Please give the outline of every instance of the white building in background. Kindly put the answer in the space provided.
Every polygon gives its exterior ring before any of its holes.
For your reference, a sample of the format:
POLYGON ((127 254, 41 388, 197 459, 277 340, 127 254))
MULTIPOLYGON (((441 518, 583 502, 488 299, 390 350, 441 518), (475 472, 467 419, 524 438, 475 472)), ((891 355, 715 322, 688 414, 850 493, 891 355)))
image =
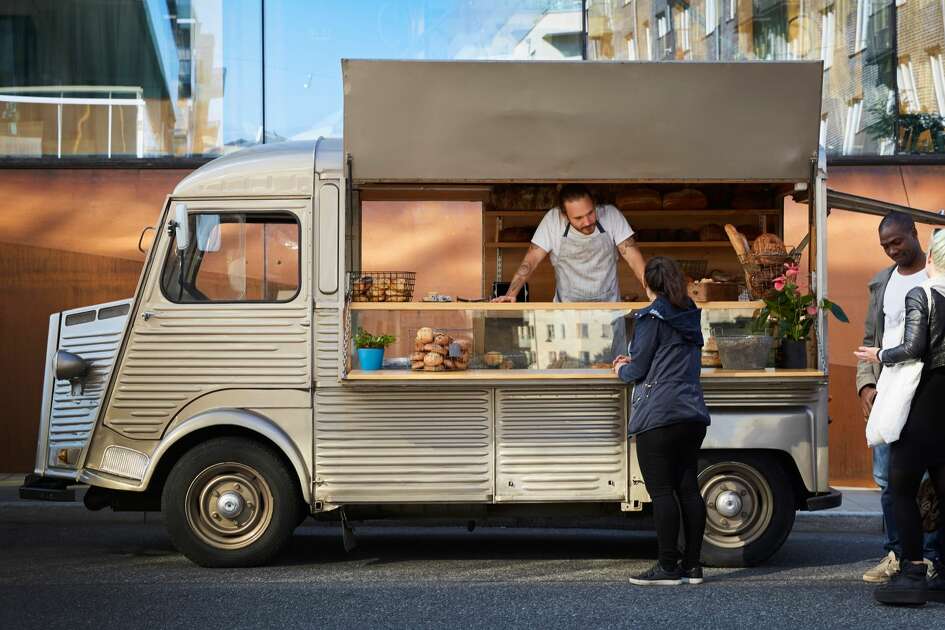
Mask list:
POLYGON ((512 51, 510 59, 525 60, 531 59, 558 60, 582 60, 583 26, 581 11, 551 11, 544 13, 531 30, 526 33, 512 51))

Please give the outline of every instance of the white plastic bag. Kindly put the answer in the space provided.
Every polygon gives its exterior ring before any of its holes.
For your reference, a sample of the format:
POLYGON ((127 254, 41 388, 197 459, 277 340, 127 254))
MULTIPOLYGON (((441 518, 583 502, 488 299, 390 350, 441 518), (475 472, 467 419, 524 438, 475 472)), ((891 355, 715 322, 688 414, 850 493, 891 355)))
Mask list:
MULTIPOLYGON (((866 427, 866 437, 868 445, 872 447, 882 444, 890 444, 898 440, 910 413, 912 401, 923 371, 923 362, 919 360, 912 360, 884 367, 876 386, 877 392, 866 427)), ((924 286, 928 304, 931 305, 931 297, 929 288, 924 286)), ((898 335, 901 341, 904 332, 904 322, 898 335)))

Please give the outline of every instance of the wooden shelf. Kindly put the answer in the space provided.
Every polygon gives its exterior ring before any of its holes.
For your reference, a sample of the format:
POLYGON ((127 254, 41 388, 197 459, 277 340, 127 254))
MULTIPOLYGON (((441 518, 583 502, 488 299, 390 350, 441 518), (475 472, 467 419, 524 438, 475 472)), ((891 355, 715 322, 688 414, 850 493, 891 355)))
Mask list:
MULTIPOLYGON (((530 370, 526 369, 479 369, 450 372, 432 372, 382 369, 374 371, 351 370, 344 380, 353 381, 454 381, 567 380, 600 380, 620 383, 615 374, 609 369, 530 370)), ((771 368, 760 370, 726 370, 715 368, 702 368, 702 378, 793 378, 824 378, 824 373, 817 370, 790 370, 771 368)))
MULTIPOLYGON (((659 249, 704 248, 732 248, 730 241, 668 241, 666 242, 638 242, 637 245, 643 248, 659 249)), ((500 249, 527 249, 531 243, 527 242, 486 242, 484 246, 500 249)))
MULTIPOLYGON (((458 311, 462 310, 481 311, 527 311, 550 310, 606 310, 627 311, 646 307, 650 302, 583 302, 565 303, 543 302, 505 303, 477 302, 351 302, 349 307, 351 311, 458 311)), ((696 305, 702 309, 758 309, 765 305, 760 301, 734 301, 732 302, 703 302, 696 305)))

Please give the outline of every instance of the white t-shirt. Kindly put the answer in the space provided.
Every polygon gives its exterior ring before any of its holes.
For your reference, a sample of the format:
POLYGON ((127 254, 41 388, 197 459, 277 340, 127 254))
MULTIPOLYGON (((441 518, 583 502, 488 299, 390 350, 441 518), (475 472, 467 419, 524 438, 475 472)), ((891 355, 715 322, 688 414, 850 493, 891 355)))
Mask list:
MULTIPOLYGON (((532 238, 531 243, 552 254, 552 261, 556 259, 560 246, 561 240, 569 222, 567 217, 556 207, 548 211, 543 217, 532 238)), ((596 205, 597 219, 605 232, 613 237, 615 244, 619 244, 632 236, 634 232, 626 219, 618 209, 612 205, 596 205)), ((590 238, 593 234, 589 236, 572 227, 567 238, 590 238)))
POLYGON ((893 272, 886 287, 883 298, 884 326, 884 331, 881 348, 886 349, 900 345, 902 338, 902 327, 905 317, 905 297, 911 289, 919 286, 929 277, 925 269, 910 275, 902 275, 897 268, 893 272))

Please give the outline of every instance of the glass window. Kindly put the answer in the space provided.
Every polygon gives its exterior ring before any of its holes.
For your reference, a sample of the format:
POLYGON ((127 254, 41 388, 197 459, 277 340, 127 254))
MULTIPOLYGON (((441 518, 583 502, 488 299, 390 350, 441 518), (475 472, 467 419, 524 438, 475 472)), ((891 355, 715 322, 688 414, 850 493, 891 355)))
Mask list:
POLYGON ((288 302, 295 298, 300 289, 300 226, 295 216, 289 213, 227 213, 194 213, 189 216, 190 241, 186 250, 179 251, 173 241, 162 275, 162 291, 170 301, 181 303, 232 302, 288 302))
POLYGON ((917 112, 921 109, 916 88, 912 64, 910 60, 907 59, 900 62, 897 71, 897 78, 900 97, 900 104, 901 110, 905 113, 917 112))
POLYGON ((51 0, 6 0, 0 20, 0 157, 128 156, 133 157, 216 155, 262 140, 262 61, 261 0, 151 0, 127 1, 51 0))
POLYGON ((943 69, 943 61, 941 53, 929 55, 929 62, 935 93, 937 109, 940 114, 945 114, 945 69, 943 69))
POLYGON ((705 31, 706 35, 712 34, 715 30, 718 23, 717 6, 717 0, 706 0, 705 5, 705 31))
POLYGON ((824 64, 825 70, 830 68, 832 64, 835 45, 835 14, 834 7, 830 5, 821 15, 821 46, 820 57, 824 64))
POLYGON ((866 47, 869 28, 869 22, 871 15, 871 0, 857 0, 854 48, 854 53, 863 51, 866 47))

